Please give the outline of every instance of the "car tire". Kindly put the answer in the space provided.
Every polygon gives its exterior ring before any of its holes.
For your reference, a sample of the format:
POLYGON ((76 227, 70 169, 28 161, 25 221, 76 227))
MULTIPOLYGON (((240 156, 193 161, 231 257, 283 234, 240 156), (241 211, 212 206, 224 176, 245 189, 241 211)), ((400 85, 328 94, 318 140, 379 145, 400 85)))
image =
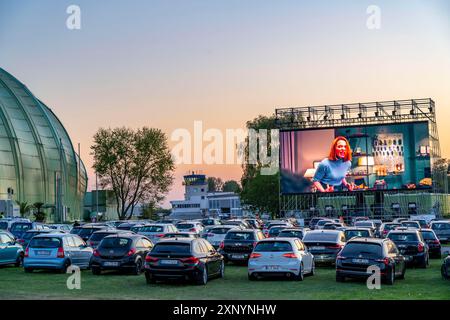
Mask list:
POLYGON ((225 266, 225 264, 223 260, 222 259, 221 264, 219 272, 219 278, 224 278, 225 266))
POLYGON ((61 269, 60 268, 60 273, 64 274, 65 273, 66 273, 68 268, 71 264, 71 262, 70 261, 66 261, 61 269))
POLYGON ((312 260, 312 265, 311 272, 309 274, 310 276, 314 276, 315 274, 315 262, 316 261, 312 260))
POLYGON ((406 267, 405 265, 401 274, 401 275, 397 278, 402 280, 405 279, 406 267))
POLYGON ((421 268, 425 268, 423 269, 427 268, 428 264, 429 264, 428 259, 429 261, 428 256, 426 256, 420 264, 419 267, 421 268))
POLYGON ((208 281, 208 273, 207 266, 205 265, 201 274, 197 281, 197 284, 202 285, 206 285, 208 281))
POLYGON ((95 275, 101 275, 101 269, 98 267, 91 267, 92 274, 95 275))
POLYGON ((391 285, 393 285, 395 281, 395 269, 396 268, 392 267, 385 280, 386 284, 391 285))
POLYGON ((300 267, 299 274, 293 278, 296 280, 301 281, 305 280, 304 279, 304 269, 303 262, 300 267))
POLYGON ((248 274, 248 280, 252 281, 256 281, 257 279, 257 277, 256 276, 252 274, 248 274))
POLYGON ((22 253, 20 254, 18 255, 20 256, 18 256, 14 265, 16 266, 14 267, 19 267, 23 265, 23 261, 24 257, 22 253))
POLYGON ((149 284, 154 284, 156 283, 156 279, 148 272, 145 272, 146 283, 149 284))
POLYGON ((336 274, 336 282, 345 282, 345 277, 340 275, 336 274))
POLYGON ((135 262, 135 269, 134 267, 133 274, 136 275, 140 275, 142 271, 142 261, 143 260, 139 259, 135 262))
POLYGON ((24 268, 25 273, 32 273, 33 272, 33 268, 24 268))

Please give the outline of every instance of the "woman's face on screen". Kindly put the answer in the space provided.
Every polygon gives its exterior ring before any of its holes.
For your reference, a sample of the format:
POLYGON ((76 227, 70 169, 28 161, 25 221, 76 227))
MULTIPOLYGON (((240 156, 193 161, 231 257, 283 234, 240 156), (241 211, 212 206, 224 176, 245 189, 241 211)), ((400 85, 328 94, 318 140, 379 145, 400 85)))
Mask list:
POLYGON ((346 147, 347 143, 343 140, 339 140, 336 144, 336 148, 335 152, 338 157, 341 158, 345 158, 346 154, 346 147))

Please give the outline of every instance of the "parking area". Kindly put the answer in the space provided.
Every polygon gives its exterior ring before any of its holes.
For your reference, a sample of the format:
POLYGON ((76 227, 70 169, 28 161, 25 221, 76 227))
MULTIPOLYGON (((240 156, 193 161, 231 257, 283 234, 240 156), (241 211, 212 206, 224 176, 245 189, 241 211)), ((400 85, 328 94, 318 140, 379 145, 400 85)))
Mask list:
POLYGON ((136 276, 120 274, 113 272, 95 276, 89 271, 81 271, 81 289, 68 290, 66 283, 70 274, 61 274, 45 271, 36 271, 31 274, 25 273, 22 268, 10 267, 0 267, 0 299, 148 299, 218 299, 222 300, 239 299, 271 300, 278 299, 387 299, 391 300, 414 299, 450 299, 450 282, 443 279, 440 273, 441 259, 431 259, 429 268, 425 269, 413 268, 407 270, 405 280, 396 281, 394 286, 381 284, 381 289, 368 290, 365 281, 349 280, 344 283, 336 283, 335 278, 335 268, 317 268, 315 276, 307 277, 301 282, 289 280, 277 280, 247 281, 247 266, 226 265, 225 278, 212 281, 205 286, 179 282, 171 283, 162 283, 147 285, 143 275, 136 276))

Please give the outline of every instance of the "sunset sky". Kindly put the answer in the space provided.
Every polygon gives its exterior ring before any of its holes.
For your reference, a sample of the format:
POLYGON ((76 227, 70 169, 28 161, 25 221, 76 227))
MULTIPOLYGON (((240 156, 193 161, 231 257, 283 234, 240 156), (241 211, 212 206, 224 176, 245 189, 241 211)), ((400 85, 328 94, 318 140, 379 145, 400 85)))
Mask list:
MULTIPOLYGON (((184 127, 192 132, 195 120, 203 121, 203 128, 231 129, 244 128, 245 122, 261 114, 270 116, 277 107, 318 105, 431 97, 436 103, 440 143, 443 157, 450 158, 450 1, 444 0, 353 1, 209 0, 114 1, 110 0, 32 1, 0 0, 0 66, 15 76, 56 113, 68 131, 75 146, 81 142, 81 156, 89 172, 91 188, 95 186, 90 151, 93 136, 99 127, 128 126, 134 128, 145 126, 161 128, 169 137, 174 130, 184 127), (81 7, 81 30, 70 30, 66 27, 67 7, 73 3, 81 7), (369 14, 365 13, 369 5, 377 5, 381 10, 381 29, 370 30, 366 25, 369 14)), ((183 198, 182 175, 191 170, 201 170, 208 175, 239 180, 242 172, 239 165, 180 165, 175 172, 176 179, 166 200, 183 198)))

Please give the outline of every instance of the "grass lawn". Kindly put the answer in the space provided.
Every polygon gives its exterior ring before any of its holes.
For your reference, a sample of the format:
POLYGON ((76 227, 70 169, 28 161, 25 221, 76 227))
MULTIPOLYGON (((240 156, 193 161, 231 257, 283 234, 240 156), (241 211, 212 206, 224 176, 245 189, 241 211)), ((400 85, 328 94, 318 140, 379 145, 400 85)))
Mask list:
POLYGON ((30 274, 25 274, 22 268, 8 267, 0 268, 0 299, 150 299, 187 299, 191 300, 206 299, 258 299, 262 300, 287 299, 444 299, 450 299, 450 281, 443 280, 440 273, 441 260, 432 259, 428 269, 407 269, 404 280, 397 280, 393 286, 382 284, 380 290, 368 290, 364 281, 348 280, 344 283, 336 283, 335 278, 335 272, 333 268, 317 268, 315 277, 305 277, 304 282, 277 280, 267 280, 251 282, 247 279, 247 267, 227 264, 225 278, 212 280, 205 286, 201 286, 184 283, 160 283, 153 285, 147 285, 143 275, 138 276, 126 275, 115 273, 105 273, 100 276, 93 276, 90 271, 81 271, 81 290, 69 290, 66 286, 66 281, 69 275, 43 271, 36 271, 30 274))

